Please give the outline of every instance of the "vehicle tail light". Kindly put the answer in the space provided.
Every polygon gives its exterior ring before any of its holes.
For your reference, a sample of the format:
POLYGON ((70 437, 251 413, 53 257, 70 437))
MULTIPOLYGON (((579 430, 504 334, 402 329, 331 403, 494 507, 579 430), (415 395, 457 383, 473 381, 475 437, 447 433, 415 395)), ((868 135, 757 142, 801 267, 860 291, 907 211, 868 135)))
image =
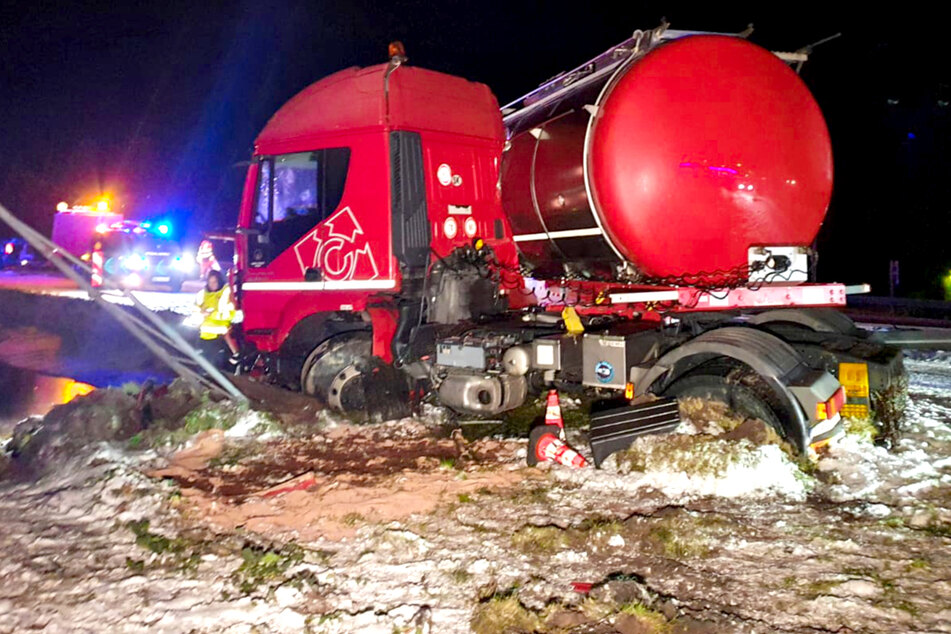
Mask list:
POLYGON ((826 420, 832 418, 840 412, 846 401, 846 395, 844 387, 840 387, 831 398, 823 402, 817 403, 816 408, 816 416, 818 420, 826 420))

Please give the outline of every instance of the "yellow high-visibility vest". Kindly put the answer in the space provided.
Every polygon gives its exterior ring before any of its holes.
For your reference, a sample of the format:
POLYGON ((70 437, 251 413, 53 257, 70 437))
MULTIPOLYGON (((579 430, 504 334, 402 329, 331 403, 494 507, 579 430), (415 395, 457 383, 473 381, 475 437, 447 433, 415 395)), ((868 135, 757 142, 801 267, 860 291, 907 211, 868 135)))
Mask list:
POLYGON ((230 288, 226 286, 221 290, 214 292, 203 290, 199 292, 196 303, 197 307, 205 316, 199 328, 200 338, 206 340, 212 340, 227 333, 234 315, 235 309, 231 299, 230 288))

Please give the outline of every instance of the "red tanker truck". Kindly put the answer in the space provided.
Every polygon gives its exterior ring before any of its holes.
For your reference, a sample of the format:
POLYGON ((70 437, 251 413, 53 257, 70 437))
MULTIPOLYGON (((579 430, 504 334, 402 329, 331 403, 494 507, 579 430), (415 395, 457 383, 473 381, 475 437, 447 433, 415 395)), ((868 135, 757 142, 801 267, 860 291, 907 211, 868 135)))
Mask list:
POLYGON ((765 420, 801 451, 835 433, 843 407, 861 415, 903 374, 900 351, 873 341, 839 311, 851 289, 841 284, 808 282, 813 243, 827 210, 832 190, 832 156, 826 122, 808 89, 780 57, 737 36, 658 29, 640 33, 501 109, 487 86, 409 65, 398 46, 388 64, 343 70, 306 88, 275 113, 258 137, 245 185, 237 232, 238 289, 245 337, 267 360, 270 379, 346 410, 400 406, 419 394, 463 414, 493 416, 519 406, 543 389, 584 389, 603 397, 700 396, 724 401, 741 413, 765 420))

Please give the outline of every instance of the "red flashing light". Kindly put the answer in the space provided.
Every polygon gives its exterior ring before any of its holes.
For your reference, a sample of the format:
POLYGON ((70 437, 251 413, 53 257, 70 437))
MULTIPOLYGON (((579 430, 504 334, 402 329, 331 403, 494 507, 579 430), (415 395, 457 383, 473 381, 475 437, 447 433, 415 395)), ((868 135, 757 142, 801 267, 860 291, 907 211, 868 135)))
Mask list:
POLYGON ((4 251, 6 255, 12 255, 14 251, 15 247, 14 243, 13 242, 9 242, 4 246, 4 251))

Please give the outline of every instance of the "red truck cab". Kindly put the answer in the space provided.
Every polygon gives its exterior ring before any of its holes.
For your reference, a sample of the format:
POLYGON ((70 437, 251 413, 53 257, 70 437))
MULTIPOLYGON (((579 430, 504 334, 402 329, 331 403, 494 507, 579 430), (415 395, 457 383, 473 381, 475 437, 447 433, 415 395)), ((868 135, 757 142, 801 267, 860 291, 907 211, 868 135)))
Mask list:
POLYGON ((397 61, 361 69, 348 68, 307 87, 276 112, 256 140, 253 161, 247 176, 239 222, 237 249, 248 340, 267 353, 295 343, 295 328, 312 344, 317 330, 337 312, 344 323, 373 305, 388 306, 405 285, 423 280, 433 252, 442 257, 479 237, 495 247, 499 256, 514 264, 516 256, 500 203, 499 163, 505 136, 497 101, 487 86, 433 71, 405 66, 397 61))

